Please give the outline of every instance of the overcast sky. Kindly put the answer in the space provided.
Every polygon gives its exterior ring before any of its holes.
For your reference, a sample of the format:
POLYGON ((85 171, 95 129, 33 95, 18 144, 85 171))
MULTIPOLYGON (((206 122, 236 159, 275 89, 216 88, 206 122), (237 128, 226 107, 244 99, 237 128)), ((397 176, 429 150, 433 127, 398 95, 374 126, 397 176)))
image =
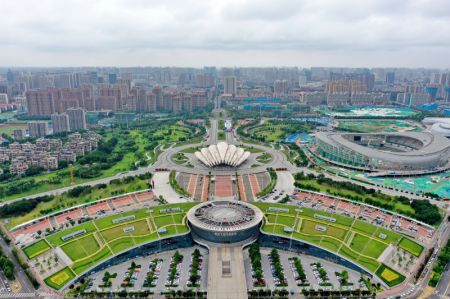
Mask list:
POLYGON ((450 0, 192 0, 1 0, 0 5, 0 65, 5 66, 202 66, 206 65, 225 66, 298 66, 435 67, 450 68, 450 0))

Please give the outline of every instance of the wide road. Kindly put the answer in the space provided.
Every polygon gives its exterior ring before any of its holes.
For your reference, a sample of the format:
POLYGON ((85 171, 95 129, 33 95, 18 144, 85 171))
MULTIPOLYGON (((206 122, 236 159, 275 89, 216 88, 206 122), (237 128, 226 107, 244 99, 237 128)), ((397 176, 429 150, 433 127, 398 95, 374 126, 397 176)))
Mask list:
POLYGON ((19 290, 23 293, 30 293, 34 292, 34 288, 26 275, 23 271, 14 255, 12 253, 12 247, 8 246, 5 241, 1 237, 0 240, 0 246, 4 254, 11 260, 14 265, 14 274, 17 280, 20 284, 21 286, 21 290, 19 290))

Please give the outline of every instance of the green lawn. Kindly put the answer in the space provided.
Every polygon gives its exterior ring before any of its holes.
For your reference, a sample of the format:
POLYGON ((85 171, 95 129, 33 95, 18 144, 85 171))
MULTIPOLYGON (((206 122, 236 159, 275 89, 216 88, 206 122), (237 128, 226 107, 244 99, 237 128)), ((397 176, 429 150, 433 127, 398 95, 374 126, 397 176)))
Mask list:
POLYGON ((102 229, 101 234, 106 242, 109 242, 115 239, 117 239, 126 236, 136 236, 150 234, 150 230, 148 224, 146 220, 139 220, 137 221, 116 226, 112 228, 103 230, 102 229), (124 232, 124 228, 134 227, 134 231, 130 232, 124 232))
POLYGON ((75 274, 67 267, 66 267, 49 277, 44 280, 47 285, 57 290, 61 289, 65 284, 74 278, 75 278, 75 274))
POLYGON ((403 282, 405 278, 405 277, 396 271, 387 266, 383 264, 377 269, 376 274, 379 277, 390 287, 394 286, 403 282))
POLYGON ((139 209, 141 210, 136 210, 105 217, 95 220, 95 224, 100 230, 116 225, 120 223, 113 224, 113 220, 122 218, 133 215, 135 219, 131 219, 123 223, 145 218, 150 216, 147 209, 139 209))
MULTIPOLYGON (((42 202, 37 205, 37 207, 30 212, 20 216, 10 218, 7 227, 9 229, 23 223, 42 216, 46 214, 81 204, 95 201, 115 195, 119 192, 121 193, 125 193, 148 189, 149 188, 148 179, 140 179, 136 177, 130 182, 125 183, 125 182, 114 184, 108 184, 106 188, 93 188, 89 193, 81 195, 77 197, 72 197, 65 193, 55 196, 50 202, 42 202)), ((42 192, 50 190, 53 188, 48 189, 44 188, 38 192, 42 192)), ((69 186, 71 182, 67 181, 67 186, 69 186)), ((69 175, 67 174, 67 180, 69 180, 69 175)))
MULTIPOLYGON (((157 206, 147 209, 147 208, 114 215, 87 222, 56 233, 47 237, 47 240, 41 240, 23 249, 27 256, 37 255, 42 250, 47 250, 52 247, 60 247, 72 261, 72 264, 68 266, 78 275, 113 255, 122 252, 135 246, 157 240, 159 238, 171 237, 176 234, 183 234, 189 232, 189 229, 183 221, 187 211, 198 203, 193 202, 187 203, 172 204, 157 206), (86 233, 71 240, 65 242, 60 238, 81 229, 85 229, 86 233), (130 215, 134 215, 135 219, 130 219, 122 223, 112 223, 112 220, 124 217, 130 215), (156 231, 156 226, 160 227, 165 226, 167 231, 159 235, 156 231), (161 213, 162 209, 179 208, 180 211, 161 213), (134 231, 126 233, 123 229, 129 227, 134 227, 134 231), (153 223, 153 219, 155 219, 155 225, 153 223), (45 248, 46 243, 48 248, 45 248)), ((52 276, 46 279, 47 284, 52 287, 59 289, 60 287, 54 281, 64 281, 61 277, 66 275, 62 274, 58 276, 52 276)))
POLYGON ((94 255, 86 259, 75 262, 71 267, 76 274, 78 275, 82 273, 91 267, 106 259, 112 255, 109 249, 110 248, 104 247, 103 249, 98 252, 94 255))
POLYGON ((51 247, 44 239, 35 243, 24 248, 23 249, 24 252, 26 256, 30 259, 40 255, 51 249, 51 247))
POLYGON ((409 252, 415 256, 420 256, 424 248, 420 245, 407 238, 403 237, 400 241, 398 245, 401 248, 409 252))
POLYGON ((72 261, 76 261, 89 256, 97 252, 100 248, 100 246, 92 234, 75 240, 65 244, 61 246, 61 249, 70 257, 72 261))
POLYGON ((328 213, 307 208, 288 205, 258 202, 253 204, 261 209, 265 213, 266 220, 263 226, 263 231, 269 233, 295 239, 317 245, 341 255, 365 268, 374 274, 382 264, 376 260, 387 247, 389 243, 396 244, 400 238, 408 241, 399 242, 403 246, 414 252, 421 252, 419 245, 412 241, 403 237, 396 233, 384 229, 380 227, 345 216, 328 213), (279 212, 269 211, 269 207, 275 207, 289 210, 285 212, 279 212), (315 217, 318 215, 326 216, 335 219, 335 222, 315 217), (295 231, 291 233, 283 231, 287 227, 294 227, 295 231), (301 223, 300 229, 298 223, 294 222, 296 214, 301 223), (386 239, 379 238, 380 234, 386 234, 386 239), (319 226, 325 228, 325 231, 321 231, 319 226))
MULTIPOLYGON (((92 222, 93 221, 89 221, 62 231, 52 234, 46 237, 46 240, 53 246, 59 246, 64 244, 70 242, 70 240, 64 241, 61 238, 70 234, 77 231, 85 229, 87 233, 83 234, 86 235, 95 231, 97 230, 92 222)), ((79 236, 82 237, 82 235, 79 236)))

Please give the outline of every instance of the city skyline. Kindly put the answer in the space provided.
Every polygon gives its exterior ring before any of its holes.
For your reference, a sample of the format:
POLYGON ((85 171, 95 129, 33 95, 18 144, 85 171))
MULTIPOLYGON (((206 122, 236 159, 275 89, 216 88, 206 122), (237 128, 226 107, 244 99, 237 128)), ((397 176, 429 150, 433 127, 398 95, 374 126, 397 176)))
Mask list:
POLYGON ((329 1, 209 1, 182 2, 175 0, 162 3, 136 0, 132 1, 98 1, 91 3, 84 1, 41 1, 38 6, 27 0, 3 3, 4 16, 0 22, 0 32, 3 36, 0 66, 40 66, 44 67, 61 66, 188 66, 197 67, 205 65, 230 66, 282 66, 397 67, 413 67, 450 68, 450 33, 446 29, 450 24, 450 4, 445 1, 433 1, 433 5, 426 1, 366 1, 362 3, 352 0, 336 3, 329 1))

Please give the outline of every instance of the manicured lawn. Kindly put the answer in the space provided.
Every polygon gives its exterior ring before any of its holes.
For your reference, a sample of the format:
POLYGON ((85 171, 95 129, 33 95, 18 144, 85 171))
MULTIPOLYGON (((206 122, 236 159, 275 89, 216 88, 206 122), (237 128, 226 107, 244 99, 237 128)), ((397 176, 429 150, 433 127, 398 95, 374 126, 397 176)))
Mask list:
POLYGON ((372 225, 367 225, 367 222, 359 221, 361 220, 356 220, 352 228, 354 230, 362 232, 368 235, 371 235, 376 231, 377 227, 372 225))
MULTIPOLYGON (((398 234, 362 221, 356 221, 350 231, 350 228, 354 220, 348 217, 305 208, 300 208, 302 212, 298 213, 298 217, 302 219, 300 232, 286 233, 284 228, 293 226, 295 217, 289 217, 297 214, 296 210, 300 207, 287 205, 267 203, 252 203, 265 213, 267 220, 263 227, 263 231, 268 233, 296 239, 320 246, 333 252, 337 252, 344 257, 360 265, 374 274, 382 264, 376 260, 388 246, 388 243, 397 244, 398 240, 402 238, 401 246, 408 250, 419 254, 423 249, 420 245, 408 239, 402 237, 398 234), (336 220, 335 222, 314 218, 313 217, 318 214, 330 217, 336 220), (279 212, 267 211, 271 207, 275 207, 288 209, 288 212, 279 212), (319 225, 325 227, 327 231, 321 231, 315 228, 319 225), (351 234, 353 236, 348 247, 345 243, 351 234), (386 239, 379 238, 380 234, 386 234, 386 239)), ((396 276, 387 270, 384 275, 394 279, 393 285, 397 284, 405 278, 402 275, 396 276)))
POLYGON ((44 280, 47 285, 57 290, 58 290, 63 287, 66 283, 74 278, 75 278, 75 274, 67 267, 66 267, 49 277, 44 280))
POLYGON ((45 240, 41 240, 28 246, 24 248, 23 249, 24 252, 29 259, 33 258, 42 254, 47 251, 51 249, 50 245, 45 240))
POLYGON ((110 256, 112 255, 108 248, 106 247, 105 247, 93 256, 87 259, 83 260, 81 260, 73 264, 71 268, 72 268, 77 275, 81 274, 82 273, 89 268, 93 266, 98 264, 100 261, 104 260, 110 256))
POLYGON ((381 265, 376 271, 376 275, 382 279, 389 287, 394 286, 404 281, 405 277, 399 273, 385 265, 381 265))
MULTIPOLYGON (((135 180, 127 183, 109 184, 107 188, 99 189, 92 189, 92 192, 75 197, 71 197, 66 193, 55 196, 51 201, 39 203, 37 207, 29 213, 22 216, 15 217, 9 219, 10 221, 7 226, 8 229, 20 224, 42 216, 46 214, 84 203, 93 202, 105 198, 110 197, 118 192, 125 193, 148 189, 149 188, 148 179, 142 180, 135 176, 135 180), (43 212, 48 211, 50 212, 43 212)), ((66 186, 70 186, 70 176, 68 172, 61 178, 64 183, 60 187, 58 184, 58 189, 66 186)), ((35 193, 48 191, 54 189, 53 185, 45 183, 43 188, 40 189, 35 193)), ((51 176, 55 176, 54 174, 50 174, 51 176)))
POLYGON ((87 236, 77 239, 66 244, 61 246, 61 249, 70 257, 72 261, 76 261, 89 256, 97 252, 100 248, 100 247, 94 236, 92 234, 87 236))
POLYGON ((120 223, 113 223, 113 220, 118 219, 129 216, 134 215, 135 218, 121 223, 125 223, 129 222, 148 217, 151 214, 147 213, 148 209, 141 209, 139 210, 131 211, 115 215, 109 216, 95 220, 95 223, 97 227, 101 230, 112 226, 118 225, 120 223))
POLYGON ((420 245, 404 237, 400 240, 400 241, 398 245, 401 248, 407 251, 416 256, 420 256, 423 250, 423 247, 420 245))
POLYGON ((383 252, 386 249, 387 245, 373 239, 367 244, 366 248, 361 252, 361 253, 367 256, 373 257, 374 258, 378 258, 383 252))
POLYGON ((346 231, 342 229, 331 226, 328 226, 324 224, 317 222, 309 220, 303 220, 301 227, 301 232, 306 234, 315 235, 328 235, 334 237, 338 239, 343 239, 345 235, 346 231), (321 231, 315 228, 318 226, 326 227, 326 231, 321 231))
POLYGON ((127 237, 119 239, 118 239, 109 243, 109 246, 111 249, 115 254, 120 252, 128 248, 130 248, 136 245, 136 244, 132 237, 127 237))
POLYGON ((136 236, 141 235, 150 234, 150 230, 147 222, 144 218, 144 220, 141 220, 130 223, 123 224, 112 228, 101 231, 101 234, 104 238, 106 242, 112 241, 112 240, 123 237, 124 236, 136 236), (134 227, 134 231, 130 232, 124 232, 125 227, 126 228, 132 228, 130 227, 134 227))
MULTIPOLYGON (((71 241, 72 240, 64 241, 61 238, 70 234, 77 231, 85 229, 87 233, 83 234, 86 235, 92 232, 96 231, 96 229, 92 222, 93 221, 89 221, 62 231, 53 234, 46 237, 47 241, 52 245, 55 246, 59 246, 65 243, 67 243, 71 241)), ((80 235, 81 238, 84 235, 80 235)))

